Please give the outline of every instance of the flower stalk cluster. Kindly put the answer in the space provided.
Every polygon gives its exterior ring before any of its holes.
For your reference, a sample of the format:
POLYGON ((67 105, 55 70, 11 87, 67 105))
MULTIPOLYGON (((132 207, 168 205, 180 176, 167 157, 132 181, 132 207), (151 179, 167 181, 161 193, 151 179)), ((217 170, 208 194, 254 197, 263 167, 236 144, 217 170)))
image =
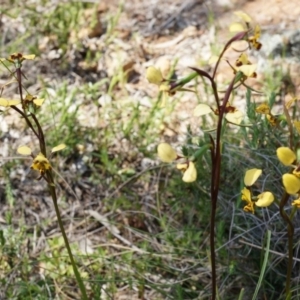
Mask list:
POLYGON ((0 58, 0 63, 5 66, 7 70, 9 70, 13 78, 7 85, 16 83, 18 88, 19 95, 19 99, 9 99, 5 98, 0 95, 0 106, 4 109, 12 109, 19 115, 22 120, 23 118, 35 137, 39 145, 39 150, 37 154, 33 154, 31 148, 26 145, 20 146, 17 151, 20 155, 30 156, 32 159, 31 169, 39 173, 39 180, 42 179, 46 181, 52 198, 58 222, 68 253, 71 264, 81 293, 82 299, 88 299, 86 290, 74 259, 71 249, 63 224, 58 205, 57 197, 52 165, 50 164, 52 154, 65 148, 66 144, 61 144, 51 149, 51 155, 47 157, 47 150, 45 136, 43 129, 35 112, 43 105, 44 100, 37 97, 26 92, 24 97, 23 78, 26 78, 22 70, 22 66, 25 61, 34 59, 36 55, 24 55, 21 53, 15 53, 6 58, 0 58), (10 70, 14 67, 14 71, 10 70))
MULTIPOLYGON (((216 262, 214 241, 217 204, 220 186, 222 154, 222 138, 229 124, 242 127, 253 126, 245 123, 245 114, 232 104, 232 92, 241 86, 245 86, 248 90, 258 92, 248 86, 247 80, 257 78, 257 65, 252 63, 246 50, 260 50, 263 45, 260 41, 261 29, 259 25, 254 23, 246 13, 239 11, 234 13, 240 20, 232 24, 229 29, 235 34, 225 45, 218 57, 212 57, 210 62, 216 64, 211 74, 199 68, 191 67, 193 73, 180 80, 168 80, 163 77, 161 71, 153 66, 147 69, 146 76, 149 82, 158 86, 160 92, 164 93, 163 106, 167 104, 166 97, 174 96, 179 91, 197 93, 197 90, 186 89, 184 86, 198 76, 209 80, 214 98, 214 104, 201 102, 193 109, 193 115, 198 118, 211 114, 216 118, 217 128, 206 132, 209 137, 210 143, 197 151, 203 153, 209 151, 211 160, 211 187, 210 191, 211 207, 210 230, 210 246, 212 278, 212 300, 216 299, 217 284, 216 279, 216 262), (222 60, 226 62, 232 70, 232 79, 226 90, 222 92, 218 90, 215 78, 222 60), (245 51, 237 51, 239 54, 235 61, 231 61, 224 56, 229 48, 235 50, 235 43, 242 41, 246 43, 245 51), (220 96, 221 92, 225 94, 220 96)), ((263 170, 258 168, 250 169, 245 172, 244 183, 241 193, 241 199, 245 204, 243 208, 245 212, 254 214, 256 210, 266 208, 277 202, 279 206, 280 214, 286 223, 289 237, 289 266, 287 272, 286 294, 288 299, 290 292, 293 241, 293 228, 292 219, 296 209, 300 207, 300 156, 290 147, 278 147, 277 156, 280 162, 289 167, 290 171, 282 175, 282 183, 284 190, 282 200, 277 199, 272 191, 266 190, 257 191, 256 182, 263 173, 263 170), (287 215, 284 209, 288 202, 290 196, 294 198, 291 204, 293 208, 291 215, 287 215)), ((197 181, 197 171, 201 166, 200 160, 202 155, 193 154, 188 157, 178 154, 171 145, 163 142, 157 146, 158 156, 162 162, 174 164, 176 161, 176 168, 183 172, 182 180, 189 184, 197 181)), ((288 121, 290 133, 292 137, 292 123, 299 134, 300 132, 300 121, 291 122, 291 118, 288 114, 288 109, 292 102, 285 107, 284 114, 278 116, 272 113, 270 105, 266 103, 256 106, 256 113, 265 115, 268 122, 273 128, 281 128, 281 121, 288 121)))

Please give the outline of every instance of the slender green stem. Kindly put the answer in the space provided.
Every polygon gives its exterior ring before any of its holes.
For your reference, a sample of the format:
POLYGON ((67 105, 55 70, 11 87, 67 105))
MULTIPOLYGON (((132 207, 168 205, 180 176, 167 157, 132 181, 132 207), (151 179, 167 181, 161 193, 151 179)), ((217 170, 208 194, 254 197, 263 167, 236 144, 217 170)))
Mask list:
MULTIPOLYGON (((53 202, 58 222, 64 241, 71 263, 80 291, 81 291, 82 299, 87 300, 88 299, 85 287, 75 262, 67 236, 64 228, 59 209, 57 201, 56 191, 52 171, 48 170, 42 177, 47 181, 49 189, 53 202)), ((16 68, 17 77, 20 96, 23 111, 15 106, 11 107, 16 111, 25 119, 27 124, 36 136, 39 141, 40 150, 45 157, 47 156, 46 149, 46 144, 44 134, 41 126, 36 116, 32 112, 31 116, 38 130, 35 129, 33 125, 27 114, 26 109, 26 105, 23 98, 22 91, 22 75, 21 66, 16 68)))
POLYGON ((67 236, 64 228, 59 209, 57 199, 55 186, 53 178, 52 171, 50 170, 46 172, 46 179, 48 183, 49 190, 52 198, 56 214, 59 226, 64 240, 65 244, 71 263, 77 281, 82 295, 82 299, 87 300, 89 300, 88 299, 85 287, 75 262, 67 236))
POLYGON ((34 114, 31 114, 32 117, 38 129, 39 135, 39 139, 40 149, 42 153, 45 157, 47 156, 46 147, 46 145, 43 131, 38 120, 34 114))
POLYGON ((47 156, 46 149, 44 134, 42 129, 38 121, 38 120, 34 114, 31 114, 32 117, 38 129, 38 133, 35 129, 29 119, 27 113, 27 108, 23 98, 22 79, 22 77, 21 64, 17 64, 20 66, 16 68, 16 72, 17 76, 18 86, 23 112, 20 110, 15 106, 12 107, 21 114, 25 119, 27 124, 32 130, 37 137, 39 141, 40 147, 40 149, 42 153, 45 157, 47 156))
POLYGON ((22 76, 21 65, 18 65, 20 66, 16 68, 16 72, 17 76, 18 86, 21 102, 24 114, 26 114, 26 109, 23 97, 22 80, 22 76))
POLYGON ((38 139, 39 139, 39 135, 37 131, 36 131, 28 117, 27 117, 25 113, 17 107, 15 106, 11 106, 11 108, 18 112, 25 120, 30 129, 31 129, 38 139))

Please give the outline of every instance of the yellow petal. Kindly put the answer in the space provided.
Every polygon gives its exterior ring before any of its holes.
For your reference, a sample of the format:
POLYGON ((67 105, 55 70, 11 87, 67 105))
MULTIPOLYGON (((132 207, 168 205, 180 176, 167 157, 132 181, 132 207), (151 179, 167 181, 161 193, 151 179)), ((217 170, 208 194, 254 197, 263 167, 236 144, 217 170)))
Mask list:
POLYGON ((170 92, 171 86, 167 83, 162 83, 159 87, 159 91, 164 92, 170 92))
POLYGON ((246 212, 249 212, 253 214, 254 214, 254 203, 252 202, 250 203, 249 203, 242 209, 246 212))
POLYGON ((157 150, 159 158, 164 162, 172 162, 177 158, 177 154, 175 150, 167 143, 161 143, 160 145, 159 143, 157 150))
POLYGON ((295 154, 290 148, 286 147, 279 147, 276 152, 277 154, 277 156, 280 162, 286 166, 288 166, 292 164, 296 159, 296 155, 295 154))
POLYGON ((245 30, 244 26, 240 23, 232 23, 229 28, 229 31, 232 32, 240 32, 245 31, 245 30))
POLYGON ((33 60, 35 57, 35 55, 31 54, 29 55, 23 55, 23 58, 29 60, 33 60))
POLYGON ((255 25, 254 34, 255 39, 259 39, 261 35, 261 29, 259 25, 255 25))
POLYGON ((292 202, 292 206, 297 206, 295 207, 300 208, 300 199, 297 199, 292 202))
POLYGON ((237 66, 246 65, 251 65, 251 63, 248 59, 248 57, 246 53, 242 53, 237 60, 236 63, 237 66))
POLYGON ((248 23, 252 22, 252 20, 250 16, 242 11, 235 11, 234 14, 239 17, 244 21, 248 23))
POLYGON ((282 176, 283 184, 287 193, 293 195, 291 194, 296 194, 300 189, 300 181, 295 175, 289 174, 285 174, 282 176))
POLYGON ((66 145, 64 144, 59 144, 59 145, 53 148, 52 147, 51 153, 52 153, 62 150, 66 148, 66 145))
POLYGON ((212 110, 209 105, 204 104, 200 104, 196 106, 193 112, 193 115, 197 117, 205 115, 212 112, 212 110))
POLYGON ((161 71, 153 66, 151 66, 147 68, 146 73, 146 77, 149 82, 155 84, 160 85, 162 83, 163 79, 163 77, 161 71))
POLYGON ((260 114, 270 114, 270 108, 268 104, 260 104, 260 105, 256 107, 256 112, 260 114))
POLYGON ((300 133, 300 121, 295 121, 293 122, 296 129, 299 135, 300 133))
POLYGON ((43 99, 37 99, 33 100, 34 104, 38 106, 41 106, 44 102, 45 99, 41 98, 43 99))
POLYGON ((25 96, 25 100, 30 101, 31 101, 36 98, 32 95, 30 94, 28 94, 25 96))
POLYGON ((11 100, 3 98, 0 98, 0 106, 8 107, 14 105, 18 105, 20 102, 20 100, 11 100))
POLYGON ((188 165, 188 167, 186 171, 185 171, 182 179, 183 181, 188 183, 190 182, 194 182, 197 178, 197 171, 194 163, 190 161, 188 165))
POLYGON ((294 102, 298 100, 298 98, 297 97, 293 97, 293 98, 288 101, 287 101, 285 105, 288 110, 294 103, 294 102))
POLYGON ((227 121, 233 124, 238 124, 236 125, 240 124, 243 119, 244 116, 242 112, 237 110, 238 111, 236 111, 232 113, 227 113, 225 118, 226 118, 227 121))
POLYGON ((266 117, 271 126, 276 126, 278 123, 278 118, 270 114, 267 114, 266 117))
POLYGON ((293 173, 296 177, 300 178, 300 171, 299 166, 293 170, 292 175, 293 173))
POLYGON ((212 55, 209 60, 208 63, 209 64, 215 64, 219 59, 220 58, 216 55, 212 55))
POLYGON ((18 146, 17 152, 22 155, 30 155, 32 153, 32 149, 31 151, 30 147, 24 145, 19 147, 18 146))
POLYGON ((188 167, 188 164, 186 163, 178 163, 176 166, 176 168, 182 171, 186 171, 188 167))
POLYGON ((257 66, 256 64, 251 64, 253 65, 243 65, 237 68, 237 70, 242 72, 245 76, 250 77, 255 77, 255 73, 257 66))
POLYGON ((242 197, 241 197, 243 201, 247 201, 245 202, 250 203, 252 202, 251 199, 251 193, 249 189, 244 187, 242 191, 241 190, 242 197))
POLYGON ((245 174, 244 181, 245 186, 252 186, 256 181, 261 174, 263 170, 259 169, 254 168, 254 169, 247 170, 245 174))
POLYGON ((274 200, 274 197, 272 193, 270 192, 264 192, 259 195, 258 196, 258 201, 255 202, 256 206, 261 207, 266 207, 272 204, 274 200))

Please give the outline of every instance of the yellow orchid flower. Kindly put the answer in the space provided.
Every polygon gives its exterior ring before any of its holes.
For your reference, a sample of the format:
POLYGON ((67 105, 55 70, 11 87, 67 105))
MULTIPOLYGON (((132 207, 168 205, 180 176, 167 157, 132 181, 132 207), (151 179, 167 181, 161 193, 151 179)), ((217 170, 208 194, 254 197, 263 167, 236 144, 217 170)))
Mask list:
MULTIPOLYGON (((228 103, 225 109, 225 119, 230 123, 237 125, 239 125, 243 119, 244 115, 241 111, 237 110, 234 106, 232 106, 229 104, 228 103)), ((219 115, 219 113, 217 109, 212 109, 209 105, 205 104, 200 104, 196 106, 193 112, 193 115, 197 117, 203 116, 213 112, 215 115, 219 115)))
POLYGON ((244 23, 237 22, 232 24, 231 24, 229 28, 230 32, 239 32, 251 30, 252 34, 253 35, 248 36, 247 40, 249 44, 250 47, 252 47, 257 50, 261 50, 262 44, 258 41, 261 35, 261 30, 260 26, 256 24, 255 26, 251 25, 253 23, 251 17, 247 14, 241 11, 237 11, 233 13, 240 18, 244 23))
POLYGON ((159 87, 159 91, 163 93, 162 96, 162 100, 161 107, 165 107, 166 101, 168 95, 174 95, 175 93, 175 91, 171 91, 171 87, 169 83, 164 79, 161 71, 153 66, 151 66, 147 68, 146 73, 146 77, 150 84, 151 83, 156 85, 159 87))
POLYGON ((260 38, 261 34, 261 29, 259 25, 256 25, 254 28, 254 30, 253 35, 248 38, 248 42, 251 44, 254 49, 259 50, 261 49, 262 45, 258 40, 260 38))
POLYGON ((36 56, 32 54, 28 55, 24 55, 21 53, 13 53, 7 58, 0 58, 0 62, 8 61, 8 62, 12 63, 16 63, 16 62, 20 63, 24 61, 25 60, 33 60, 35 57, 36 56))
POLYGON ((43 98, 39 99, 36 97, 30 94, 27 94, 25 97, 25 104, 28 104, 26 105, 33 103, 37 106, 41 106, 44 102, 45 99, 43 98))
MULTIPOLYGON (((177 154, 173 147, 167 143, 162 143, 158 145, 157 150, 158 155, 160 159, 164 162, 170 163, 173 162, 181 157, 177 155, 177 154)), ((197 178, 197 171, 194 162, 190 161, 186 161, 186 162, 177 164, 177 169, 181 170, 183 173, 182 181, 189 183, 190 182, 194 182, 197 178)))
POLYGON ((31 168, 38 171, 43 175, 46 171, 51 169, 51 166, 49 160, 41 153, 40 153, 34 158, 31 168))
POLYGON ((293 167, 294 169, 292 173, 293 174, 287 173, 282 176, 283 185, 287 193, 291 195, 299 193, 300 189, 300 166, 298 162, 297 161, 297 157, 293 150, 292 150, 288 147, 279 147, 276 151, 277 156, 279 160, 283 165, 293 167))
MULTIPOLYGON (((22 155, 28 156, 30 155, 33 159, 33 161, 31 165, 31 169, 38 171, 39 171, 42 176, 44 175, 46 171, 51 169, 51 165, 49 161, 41 152, 35 156, 33 154, 31 148, 25 145, 18 147, 17 152, 22 155)), ((61 144, 57 146, 53 148, 52 147, 51 153, 53 153, 64 149, 66 146, 65 144, 61 144)))
POLYGON ((250 188, 257 180, 262 173, 262 171, 263 170, 254 168, 254 169, 247 170, 244 177, 244 182, 245 186, 241 192, 242 196, 242 200, 247 202, 247 204, 244 208, 244 211, 254 213, 254 204, 259 207, 266 207, 272 204, 274 200, 274 195, 270 192, 267 191, 260 194, 256 197, 253 198, 258 200, 253 202, 252 197, 252 193, 250 188))
POLYGON ((233 70, 234 74, 235 74, 239 71, 243 73, 244 77, 243 79, 242 77, 242 81, 246 80, 248 78, 255 78, 257 77, 257 73, 256 72, 257 66, 256 64, 252 64, 248 58, 247 54, 246 53, 242 53, 236 61, 235 63, 235 67, 230 65, 233 70))
POLYGON ((269 105, 264 103, 265 104, 260 104, 260 105, 256 107, 255 111, 260 114, 270 114, 270 109, 269 105))
POLYGON ((256 107, 256 111, 258 114, 262 114, 266 115, 266 117, 271 126, 277 126, 279 124, 279 120, 277 116, 272 115, 271 110, 268 104, 260 104, 260 105, 256 107))

